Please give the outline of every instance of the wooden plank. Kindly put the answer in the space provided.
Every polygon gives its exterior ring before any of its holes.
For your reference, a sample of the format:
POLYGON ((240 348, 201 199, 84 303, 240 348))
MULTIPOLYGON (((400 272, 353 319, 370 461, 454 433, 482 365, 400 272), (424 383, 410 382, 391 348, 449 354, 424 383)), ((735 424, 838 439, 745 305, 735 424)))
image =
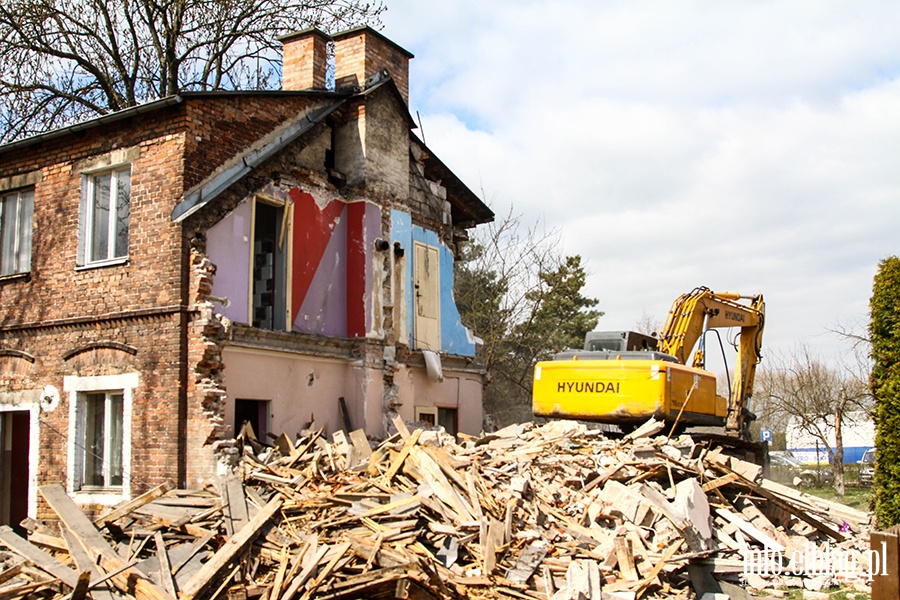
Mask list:
POLYGON ((85 600, 89 589, 90 580, 92 575, 92 571, 83 571, 78 575, 78 579, 71 595, 71 600, 85 600))
POLYGON ((391 464, 384 476, 385 482, 389 483, 400 469, 401 469, 413 446, 415 446, 423 430, 418 429, 413 432, 413 434, 407 437, 404 445, 398 455, 391 464))
POLYGON ((10 549, 59 580, 72 589, 77 585, 79 574, 66 566, 36 546, 16 534, 9 526, 3 525, 0 529, 0 541, 10 549))
POLYGON ((398 415, 393 418, 392 422, 397 431, 404 440, 408 439, 411 435, 402 418, 398 415))
POLYGON ((259 531, 274 515, 281 508, 283 500, 277 497, 271 501, 239 531, 232 536, 185 586, 181 591, 180 596, 183 600, 191 600, 204 592, 212 580, 227 567, 230 561, 239 553, 255 538, 259 531))
POLYGON ((51 589, 56 580, 45 581, 15 586, 5 587, 0 591, 0 600, 11 600, 17 598, 25 598, 30 597, 37 592, 47 589, 51 589))
POLYGON ((348 541, 334 547, 332 557, 326 565, 317 575, 301 598, 301 600, 308 600, 314 594, 317 589, 331 573, 337 564, 344 556, 351 545, 348 541))
POLYGON ((115 521, 125 516, 134 510, 162 496, 175 487, 173 483, 169 480, 159 485, 131 500, 123 502, 101 517, 95 519, 94 524, 98 528, 115 521))
MULTIPOLYGON (((736 482, 760 495, 816 529, 828 535, 838 542, 843 541, 847 537, 835 529, 809 514, 808 509, 791 502, 787 501, 769 487, 772 482, 764 480, 763 485, 759 485, 738 475, 736 482)), ((726 474, 735 472, 725 466, 714 462, 708 465, 726 474)))
POLYGON ((635 564, 633 553, 626 538, 618 535, 614 540, 614 544, 618 565, 619 571, 627 581, 638 581, 639 578, 635 564))
MULTIPOLYGON (((41 494, 60 519, 87 549, 98 557, 101 567, 108 571, 115 571, 126 563, 115 551, 59 484, 52 484, 39 487, 41 494)), ((169 600, 173 598, 133 567, 121 572, 112 581, 120 590, 132 591, 137 599, 169 600)))
POLYGON ((365 433, 362 429, 357 429, 350 432, 349 435, 350 441, 354 447, 358 456, 361 458, 359 459, 368 461, 373 452, 371 446, 365 433))
POLYGON ((240 531, 250 519, 247 506, 243 485, 239 478, 233 476, 227 478, 223 486, 227 491, 227 510, 223 505, 223 512, 229 515, 234 532, 240 531))
POLYGON ((0 584, 2 584, 17 576, 22 572, 22 568, 23 562, 20 562, 1 572, 0 573, 0 584))
POLYGON ((703 492, 708 492, 712 491, 737 480, 738 476, 734 473, 728 474, 708 482, 702 485, 703 492))
POLYGON ((508 571, 506 578, 511 581, 521 584, 526 584, 546 555, 548 550, 547 543, 542 540, 537 540, 526 547, 519 555, 516 563, 514 567, 508 571))
POLYGON ((324 557, 328 550, 328 546, 322 546, 315 555, 312 555, 308 563, 292 581, 285 593, 281 596, 281 600, 289 600, 294 597, 301 587, 309 578, 317 567, 319 563, 324 557))
POLYGON ((113 600, 114 597, 108 587, 99 588, 99 584, 96 583, 103 575, 102 571, 98 568, 85 549, 74 535, 69 530, 64 524, 60 526, 61 533, 68 549, 69 554, 80 571, 90 571, 93 579, 95 583, 91 585, 93 600, 113 600))
POLYGON ((156 547, 159 566, 159 575, 160 581, 163 587, 168 593, 174 597, 176 596, 176 591, 170 563, 164 540, 160 531, 154 532, 154 540, 156 547))
POLYGON ((738 515, 724 508, 716 508, 716 512, 721 516, 736 526, 742 531, 764 545, 769 550, 780 552, 784 552, 785 548, 782 544, 765 533, 738 515))
POLYGON ((296 458, 300 456, 300 452, 295 446, 287 434, 283 433, 275 439, 274 444, 275 446, 283 456, 291 458, 296 458))
POLYGON ((683 540, 679 539, 670 545, 661 559, 654 565, 652 569, 641 583, 636 590, 636 598, 641 598, 646 592, 655 580, 665 565, 674 555, 677 550, 681 547, 683 540))

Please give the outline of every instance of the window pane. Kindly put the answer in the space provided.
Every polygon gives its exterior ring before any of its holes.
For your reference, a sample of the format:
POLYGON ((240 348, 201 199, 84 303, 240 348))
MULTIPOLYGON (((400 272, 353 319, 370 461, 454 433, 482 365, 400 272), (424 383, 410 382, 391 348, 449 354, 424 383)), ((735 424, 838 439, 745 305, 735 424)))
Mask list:
POLYGON ((109 224, 111 173, 108 173, 92 177, 93 196, 91 200, 91 243, 89 260, 103 260, 108 258, 109 240, 109 224))
POLYGON ((127 256, 128 250, 130 210, 130 196, 131 192, 130 169, 127 169, 116 172, 117 189, 116 200, 116 230, 115 257, 122 257, 127 256))
POLYGON ((83 480, 85 486, 103 486, 104 424, 105 394, 87 394, 85 398, 84 475, 83 480))
POLYGON ((110 413, 109 458, 110 463, 109 470, 109 486, 122 486, 123 461, 122 451, 123 445, 123 438, 122 434, 123 426, 123 416, 124 398, 122 394, 111 394, 109 403, 110 413))
POLYGON ((18 243, 18 272, 22 273, 29 272, 31 265, 31 254, 34 202, 34 191, 20 192, 20 199, 18 243))
POLYGON ((0 275, 8 275, 16 272, 16 257, 15 253, 16 245, 16 234, 17 206, 16 195, 11 195, 0 198, 0 275))

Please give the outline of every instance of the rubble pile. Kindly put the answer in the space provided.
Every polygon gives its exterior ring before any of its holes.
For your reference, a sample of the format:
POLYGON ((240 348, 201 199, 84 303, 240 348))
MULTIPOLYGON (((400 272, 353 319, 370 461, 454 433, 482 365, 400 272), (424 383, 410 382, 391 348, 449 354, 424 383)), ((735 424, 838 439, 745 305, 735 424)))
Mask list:
POLYGON ((329 443, 320 431, 305 430, 295 442, 283 435, 268 447, 246 435, 238 445, 241 457, 232 475, 212 481, 202 490, 179 490, 163 485, 90 520, 57 485, 40 487, 41 495, 59 519, 49 523, 27 522, 28 540, 0 527, 0 598, 262 598, 268 600, 378 598, 601 598, 700 597, 709 592, 749 598, 748 588, 775 594, 785 585, 816 589, 835 582, 865 584, 869 515, 762 479, 759 467, 697 444, 690 436, 666 437, 663 424, 651 421, 623 439, 612 439, 572 421, 513 425, 490 435, 458 441, 437 431, 410 430, 398 419, 396 435, 374 447, 361 431, 335 434, 329 443))

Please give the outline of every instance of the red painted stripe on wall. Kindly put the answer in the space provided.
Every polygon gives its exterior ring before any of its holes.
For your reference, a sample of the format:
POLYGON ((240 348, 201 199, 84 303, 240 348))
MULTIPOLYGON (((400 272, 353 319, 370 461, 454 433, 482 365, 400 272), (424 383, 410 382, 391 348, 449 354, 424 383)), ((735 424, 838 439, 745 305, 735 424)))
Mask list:
POLYGON ((332 235, 345 205, 343 201, 333 200, 321 209, 310 194, 303 192, 298 188, 294 188, 288 193, 294 202, 292 252, 291 320, 296 319, 332 235))
POLYGON ((366 202, 355 202, 347 205, 347 333, 348 337, 364 337, 366 332, 365 295, 366 289, 366 244, 375 242, 366 240, 364 221, 366 206, 366 202))

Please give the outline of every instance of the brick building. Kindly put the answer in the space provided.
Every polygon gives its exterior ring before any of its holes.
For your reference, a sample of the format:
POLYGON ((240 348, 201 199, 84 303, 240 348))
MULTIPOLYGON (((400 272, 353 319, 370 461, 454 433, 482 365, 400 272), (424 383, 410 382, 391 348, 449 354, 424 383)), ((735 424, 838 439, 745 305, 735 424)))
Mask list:
POLYGON ((168 479, 182 486, 195 486, 216 472, 218 453, 242 422, 249 421, 262 440, 267 432, 297 434, 311 419, 331 432, 350 426, 383 436, 392 416, 437 422, 452 431, 475 433, 480 429, 483 374, 470 332, 462 325, 452 297, 453 251, 468 229, 493 218, 491 211, 415 136, 407 105, 409 53, 367 26, 329 37, 315 28, 284 38, 284 75, 282 91, 185 93, 0 147, 0 499, 0 523, 38 514, 37 486, 59 481, 82 506, 114 505, 168 479), (326 89, 326 46, 334 43, 336 90, 326 89))

